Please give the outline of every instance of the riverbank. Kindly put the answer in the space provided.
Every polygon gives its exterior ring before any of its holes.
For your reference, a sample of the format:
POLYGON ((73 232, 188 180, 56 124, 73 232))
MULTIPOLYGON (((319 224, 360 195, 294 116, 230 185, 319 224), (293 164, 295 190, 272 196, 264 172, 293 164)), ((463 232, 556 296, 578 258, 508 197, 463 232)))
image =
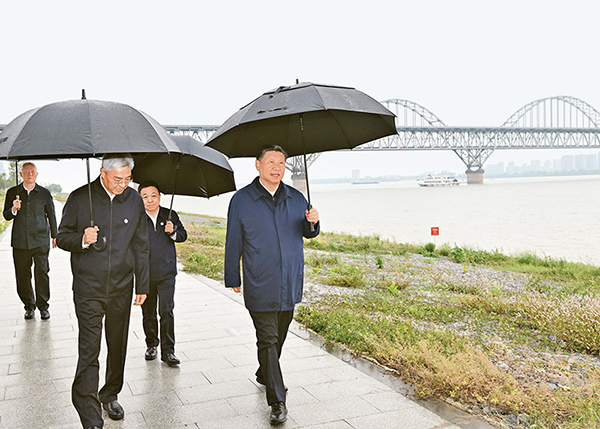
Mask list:
MULTIPOLYGON (((600 317, 599 313, 600 268, 527 255, 509 257, 497 252, 473 251, 469 249, 401 244, 377 238, 325 233, 305 245, 305 297, 296 314, 296 319, 327 340, 392 370, 401 378, 415 386, 415 397, 434 396, 457 404, 507 427, 589 428, 600 427, 600 317)), ((222 255, 226 231, 224 219, 183 215, 190 236, 189 243, 179 247, 180 256, 187 270, 222 280, 222 255)))

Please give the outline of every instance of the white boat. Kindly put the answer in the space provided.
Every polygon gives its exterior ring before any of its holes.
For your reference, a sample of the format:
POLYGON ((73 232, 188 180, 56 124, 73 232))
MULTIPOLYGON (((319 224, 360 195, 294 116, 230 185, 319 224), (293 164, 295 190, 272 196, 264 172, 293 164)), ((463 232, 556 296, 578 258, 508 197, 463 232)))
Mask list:
POLYGON ((419 186, 429 187, 434 186, 458 186, 460 182, 456 177, 446 176, 435 176, 429 175, 422 180, 423 181, 418 181, 419 186))

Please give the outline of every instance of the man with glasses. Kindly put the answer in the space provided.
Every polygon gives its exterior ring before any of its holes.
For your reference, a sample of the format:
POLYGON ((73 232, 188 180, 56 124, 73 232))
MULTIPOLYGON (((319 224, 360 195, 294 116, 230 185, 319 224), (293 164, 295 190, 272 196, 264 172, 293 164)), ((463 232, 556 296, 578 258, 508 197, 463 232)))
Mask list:
POLYGON ((57 225, 53 199, 49 190, 36 184, 38 173, 36 165, 30 162, 25 162, 22 166, 20 174, 23 180, 21 184, 9 189, 6 195, 3 214, 6 221, 14 220, 11 235, 11 244, 13 248, 13 256, 18 294, 24 305, 25 310, 24 319, 34 319, 36 306, 39 310, 42 321, 50 318, 49 305, 50 294, 49 279, 49 255, 51 238, 52 236, 52 247, 56 248, 57 225), (35 293, 32 284, 32 264, 34 267, 35 293))
POLYGON ((149 290, 149 255, 148 226, 143 202, 139 194, 128 186, 132 179, 133 160, 128 154, 104 155, 99 178, 91 183, 94 226, 90 226, 90 205, 87 185, 75 190, 69 197, 65 205, 57 237, 58 247, 71 252, 74 301, 79 330, 78 347, 78 362, 72 389, 72 400, 84 428, 103 428, 102 407, 106 410, 110 419, 117 420, 124 418, 124 410, 116 399, 123 386, 123 381, 131 305, 135 280, 135 305, 142 305, 149 290), (98 392, 99 374, 99 358, 102 336, 102 324, 104 320, 107 348, 105 385, 98 392), (93 245, 100 241, 105 236, 108 244, 104 250, 93 245))

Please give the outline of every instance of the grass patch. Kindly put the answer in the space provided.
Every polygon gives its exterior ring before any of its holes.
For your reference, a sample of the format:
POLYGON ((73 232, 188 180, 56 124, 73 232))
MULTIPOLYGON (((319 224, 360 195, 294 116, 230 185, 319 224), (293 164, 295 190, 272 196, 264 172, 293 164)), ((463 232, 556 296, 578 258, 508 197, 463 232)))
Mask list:
POLYGON ((222 280, 224 277, 224 249, 226 233, 226 228, 222 226, 217 222, 210 224, 198 224, 193 222, 185 225, 188 235, 188 240, 177 245, 178 256, 184 266, 184 270, 193 273, 201 274, 217 280, 222 280))

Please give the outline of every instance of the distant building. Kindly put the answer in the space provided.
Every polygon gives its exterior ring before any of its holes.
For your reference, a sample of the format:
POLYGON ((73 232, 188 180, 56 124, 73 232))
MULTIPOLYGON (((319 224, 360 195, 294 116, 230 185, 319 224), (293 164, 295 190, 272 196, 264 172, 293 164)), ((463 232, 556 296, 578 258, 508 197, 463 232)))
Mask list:
POLYGON ((585 169, 585 155, 583 154, 579 154, 574 156, 574 169, 577 171, 581 171, 585 169))
POLYGON ((353 169, 352 172, 352 180, 355 181, 359 179, 360 177, 360 170, 358 169, 353 169))
POLYGON ((575 169, 574 156, 572 155, 563 155, 561 158, 561 170, 564 171, 572 171, 575 169))
POLYGON ((586 157, 585 166, 586 170, 597 170, 598 168, 598 156, 595 154, 587 154, 586 157))

